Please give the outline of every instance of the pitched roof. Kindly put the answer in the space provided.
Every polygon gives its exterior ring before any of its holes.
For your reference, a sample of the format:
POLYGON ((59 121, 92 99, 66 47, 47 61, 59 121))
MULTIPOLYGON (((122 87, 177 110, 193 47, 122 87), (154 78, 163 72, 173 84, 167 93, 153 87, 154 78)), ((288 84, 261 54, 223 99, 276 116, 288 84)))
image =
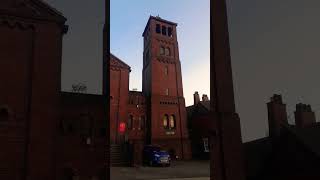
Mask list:
POLYGON ((100 102, 102 103, 107 101, 104 95, 96 94, 77 93, 72 92, 60 91, 60 93, 62 100, 63 103, 78 104, 76 103, 100 102))
POLYGON ((204 107, 205 107, 206 110, 210 111, 210 101, 200 101, 199 104, 200 104, 204 107))
POLYGON ((320 123, 316 123, 315 125, 309 127, 299 128, 292 126, 294 127, 290 127, 291 132, 294 133, 297 139, 311 151, 317 155, 319 158, 320 156, 320 141, 319 143, 320 135, 320 123))
POLYGON ((272 145, 270 140, 268 137, 264 137, 266 138, 263 138, 244 143, 244 150, 246 162, 246 172, 247 176, 251 178, 255 178, 261 175, 267 168, 268 163, 267 163, 270 158, 272 151, 272 145))
POLYGON ((3 12, 4 13, 8 15, 18 15, 23 18, 28 18, 47 21, 53 21, 61 23, 65 23, 66 19, 61 12, 54 8, 46 2, 42 0, 21 0, 14 3, 5 3, 3 7, 0 7, 0 8, 3 12))
POLYGON ((112 66, 121 68, 128 69, 131 73, 131 67, 122 61, 122 60, 111 53, 110 54, 110 66, 112 66))

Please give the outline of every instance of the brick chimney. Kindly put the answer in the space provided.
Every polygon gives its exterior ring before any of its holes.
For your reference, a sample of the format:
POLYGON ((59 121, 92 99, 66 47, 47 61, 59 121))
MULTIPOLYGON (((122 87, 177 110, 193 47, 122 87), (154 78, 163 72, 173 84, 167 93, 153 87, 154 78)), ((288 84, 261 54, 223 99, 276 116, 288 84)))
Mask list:
POLYGON ((288 124, 286 108, 286 106, 287 105, 283 104, 281 95, 274 94, 270 99, 270 102, 267 103, 268 115, 269 132, 269 136, 272 137, 276 137, 280 135, 281 124, 288 124))
POLYGON ((200 97, 197 91, 194 93, 194 105, 198 104, 200 101, 200 97))
POLYGON ((209 101, 209 99, 207 95, 205 94, 203 94, 202 99, 202 101, 209 101))
POLYGON ((296 127, 301 128, 305 127, 310 126, 316 123, 315 113, 312 110, 310 105, 307 105, 305 104, 300 103, 296 105, 296 109, 294 113, 295 115, 295 121, 296 127))

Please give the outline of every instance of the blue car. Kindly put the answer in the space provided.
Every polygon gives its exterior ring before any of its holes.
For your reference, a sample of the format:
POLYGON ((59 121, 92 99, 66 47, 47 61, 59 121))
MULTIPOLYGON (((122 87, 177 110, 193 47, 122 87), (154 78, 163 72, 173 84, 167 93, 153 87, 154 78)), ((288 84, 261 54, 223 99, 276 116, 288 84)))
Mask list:
POLYGON ((148 145, 144 147, 143 152, 143 162, 144 164, 148 164, 150 166, 159 165, 170 166, 170 163, 171 159, 169 154, 167 151, 163 150, 158 146, 150 145, 148 145))

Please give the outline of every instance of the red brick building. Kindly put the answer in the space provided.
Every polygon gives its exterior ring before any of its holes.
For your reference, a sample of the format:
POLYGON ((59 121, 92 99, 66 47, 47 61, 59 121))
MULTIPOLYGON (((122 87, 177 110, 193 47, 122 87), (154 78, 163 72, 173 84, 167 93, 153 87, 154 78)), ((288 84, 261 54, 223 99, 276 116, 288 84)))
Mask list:
POLYGON ((155 144, 160 145, 179 157, 188 160, 191 156, 191 151, 188 137, 185 101, 183 94, 183 90, 181 72, 181 63, 180 63, 176 28, 178 24, 156 17, 150 16, 143 33, 144 41, 142 81, 142 92, 134 91, 129 91, 129 79, 130 67, 118 58, 113 55, 110 56, 110 96, 111 100, 110 117, 111 130, 110 134, 111 138, 111 143, 138 142, 144 144, 155 144), (119 130, 120 124, 126 124, 126 132, 122 133, 119 130))
POLYGON ((209 159, 210 144, 210 140, 208 139, 212 136, 211 135, 208 130, 212 125, 212 119, 210 119, 210 101, 207 95, 203 94, 202 99, 202 101, 200 101, 200 95, 196 91, 193 96, 194 96, 194 104, 190 106, 187 107, 188 124, 189 134, 191 142, 192 152, 192 157, 194 158, 205 159, 209 159))
POLYGON ((108 142, 106 138, 106 107, 107 102, 106 96, 98 95, 90 95, 60 92, 61 86, 61 70, 62 42, 63 36, 67 31, 65 24, 66 18, 59 12, 40 0, 0 0, 0 7, 0 117, 0 141, 1 145, 0 158, 0 180, 69 180, 77 178, 81 180, 106 179, 108 163, 106 149, 108 142))

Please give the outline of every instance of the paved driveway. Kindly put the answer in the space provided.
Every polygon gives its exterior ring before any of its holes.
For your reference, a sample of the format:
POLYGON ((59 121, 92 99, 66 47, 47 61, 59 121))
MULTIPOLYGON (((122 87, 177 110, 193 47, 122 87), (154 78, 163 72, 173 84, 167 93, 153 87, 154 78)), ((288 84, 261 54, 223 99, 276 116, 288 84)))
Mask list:
POLYGON ((172 163, 170 167, 143 167, 145 166, 139 167, 111 167, 110 172, 111 170, 111 180, 209 180, 210 175, 209 166, 210 166, 209 161, 177 161, 172 163))

